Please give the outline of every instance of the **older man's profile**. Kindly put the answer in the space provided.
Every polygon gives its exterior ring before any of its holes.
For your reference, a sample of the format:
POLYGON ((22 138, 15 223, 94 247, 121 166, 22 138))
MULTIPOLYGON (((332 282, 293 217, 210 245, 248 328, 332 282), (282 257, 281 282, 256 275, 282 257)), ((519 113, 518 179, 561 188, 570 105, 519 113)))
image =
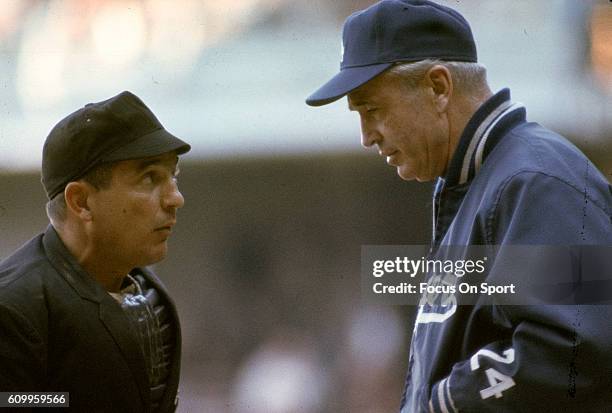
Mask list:
MULTIPOLYGON (((526 246, 528 251, 541 251, 550 246, 561 252, 571 247, 612 246, 612 188, 592 162, 564 137, 536 123, 528 121, 526 107, 512 100, 508 87, 494 93, 489 87, 485 68, 478 60, 476 44, 468 21, 454 9, 426 0, 383 0, 348 17, 344 24, 342 70, 305 100, 311 106, 322 106, 347 96, 349 109, 359 114, 363 147, 375 147, 403 180, 433 181, 431 259, 443 257, 452 246, 496 246, 506 253, 516 246, 526 246)), ((573 288, 607 285, 601 268, 574 265, 565 269, 566 279, 556 278, 557 273, 546 274, 543 281, 559 283, 570 281, 572 297, 579 305, 545 301, 546 305, 500 305, 480 296, 474 306, 425 302, 419 306, 412 337, 406 380, 400 408, 402 413, 429 412, 612 411, 611 305, 598 305, 608 298, 573 288)), ((524 270, 541 263, 543 254, 522 254, 503 270, 489 271, 484 281, 504 281, 521 284, 524 270)), ((563 285, 555 285, 553 292, 567 298, 563 285)), ((437 275, 427 274, 429 281, 437 275)))

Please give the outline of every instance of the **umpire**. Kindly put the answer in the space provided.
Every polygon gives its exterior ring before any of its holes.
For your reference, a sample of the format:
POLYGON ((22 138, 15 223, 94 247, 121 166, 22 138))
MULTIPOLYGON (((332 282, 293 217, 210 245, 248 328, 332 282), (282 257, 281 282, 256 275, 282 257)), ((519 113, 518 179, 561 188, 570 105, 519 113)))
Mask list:
MULTIPOLYGON (((542 246, 556 246, 561 253, 568 247, 603 246, 602 262, 609 262, 612 239, 612 188, 594 165, 574 146, 561 136, 526 120, 526 108, 512 100, 508 88, 493 93, 487 84, 485 68, 477 62, 476 48, 469 24, 457 11, 426 0, 384 0, 347 18, 343 32, 343 54, 340 72, 307 99, 309 106, 326 105, 347 95, 349 108, 360 115, 363 146, 376 148, 403 180, 435 181, 433 199, 432 258, 441 257, 446 246, 500 246, 502 252, 527 244, 530 251, 543 251, 542 246)), ((412 338, 406 382, 401 406, 402 413, 429 412, 612 412, 612 351, 612 305, 595 305, 611 299, 610 266, 589 266, 576 255, 572 265, 563 266, 567 280, 552 272, 553 285, 579 286, 581 301, 573 304, 500 306, 481 296, 475 305, 459 305, 450 298, 445 304, 425 302, 419 307, 412 338)), ((487 281, 510 280, 519 285, 527 280, 517 275, 540 263, 536 253, 505 267, 493 266, 487 274, 487 281)))
POLYGON ((124 92, 105 101, 89 104, 64 118, 50 132, 43 149, 42 182, 48 196, 47 211, 50 223, 45 232, 33 238, 0 264, 0 391, 69 392, 70 412, 172 412, 176 410, 181 348, 180 326, 174 303, 160 281, 147 266, 163 259, 167 252, 167 242, 184 199, 177 186, 178 156, 190 150, 190 146, 167 131, 142 101, 130 92, 124 92))

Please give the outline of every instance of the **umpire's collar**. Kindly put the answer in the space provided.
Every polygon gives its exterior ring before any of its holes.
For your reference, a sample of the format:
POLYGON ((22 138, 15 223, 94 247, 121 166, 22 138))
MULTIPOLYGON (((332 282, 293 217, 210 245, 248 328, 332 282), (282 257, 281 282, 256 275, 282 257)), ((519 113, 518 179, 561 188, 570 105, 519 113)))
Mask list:
POLYGON ((68 250, 53 226, 49 225, 43 235, 43 245, 46 255, 53 266, 58 272, 75 290, 82 298, 99 303, 104 299, 107 294, 103 287, 92 278, 80 265, 72 254, 68 250))

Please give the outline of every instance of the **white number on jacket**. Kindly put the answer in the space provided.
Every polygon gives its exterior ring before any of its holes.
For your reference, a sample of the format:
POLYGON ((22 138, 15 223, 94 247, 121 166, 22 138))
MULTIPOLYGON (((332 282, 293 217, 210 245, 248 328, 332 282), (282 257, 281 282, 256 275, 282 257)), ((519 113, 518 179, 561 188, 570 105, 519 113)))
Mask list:
MULTIPOLYGON (((514 380, 510 377, 503 374, 493 368, 488 368, 485 372, 490 385, 491 386, 480 391, 481 399, 486 399, 494 396, 497 398, 502 398, 502 392, 509 389, 515 385, 514 380)), ((474 371, 480 368, 478 356, 487 357, 495 361, 507 364, 513 363, 515 358, 515 350, 511 348, 504 351, 502 356, 499 355, 488 349, 481 349, 471 357, 470 362, 471 371, 474 371)))

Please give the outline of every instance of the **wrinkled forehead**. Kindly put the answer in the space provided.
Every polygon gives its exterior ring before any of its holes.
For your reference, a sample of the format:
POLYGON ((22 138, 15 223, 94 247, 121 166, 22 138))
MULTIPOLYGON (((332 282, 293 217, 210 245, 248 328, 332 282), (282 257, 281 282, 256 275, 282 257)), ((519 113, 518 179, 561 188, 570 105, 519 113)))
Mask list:
POLYGON ((139 169, 144 169, 151 165, 156 165, 171 166, 173 167, 177 165, 179 161, 179 157, 177 153, 173 151, 164 154, 151 157, 135 159, 136 165, 139 169))
POLYGON ((384 73, 374 78, 352 91, 347 96, 348 104, 350 109, 365 105, 385 95, 390 90, 397 87, 395 76, 389 76, 387 72, 384 73))

